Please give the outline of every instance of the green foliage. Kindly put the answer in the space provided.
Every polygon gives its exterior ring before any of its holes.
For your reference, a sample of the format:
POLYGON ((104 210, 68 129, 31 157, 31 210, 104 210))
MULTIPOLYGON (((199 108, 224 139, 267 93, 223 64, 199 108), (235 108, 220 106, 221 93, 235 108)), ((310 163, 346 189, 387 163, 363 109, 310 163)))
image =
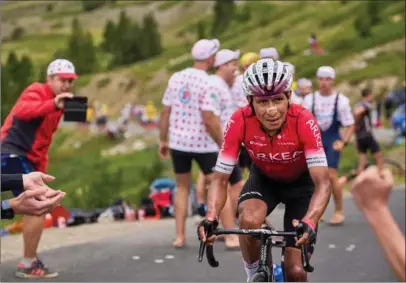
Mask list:
POLYGON ((371 32, 371 25, 370 18, 369 18, 365 15, 361 15, 357 17, 354 22, 354 27, 356 30, 359 36, 363 37, 367 37, 370 36, 371 32))
POLYGON ((206 38, 205 37, 205 26, 203 21, 199 21, 196 26, 197 36, 198 41, 200 39, 206 38))
POLYGON ((89 12, 97 9, 104 5, 107 2, 104 0, 82 0, 82 6, 84 11, 89 12))
POLYGON ((4 121, 20 94, 31 82, 33 75, 33 64, 30 58, 25 54, 20 61, 14 52, 10 52, 6 63, 1 65, 1 85, 2 89, 1 102, 1 120, 4 121))
POLYGON ((227 29, 233 18, 234 14, 235 4, 233 0, 216 0, 214 7, 214 21, 212 26, 211 35, 213 36, 217 36, 221 34, 227 29))
POLYGON ((10 36, 10 40, 14 40, 15 41, 21 39, 21 38, 24 34, 25 31, 24 28, 20 27, 16 27, 12 32, 10 36))
POLYGON ((282 53, 284 57, 286 57, 290 56, 294 54, 291 48, 289 43, 287 42, 286 42, 283 48, 283 52, 282 53))

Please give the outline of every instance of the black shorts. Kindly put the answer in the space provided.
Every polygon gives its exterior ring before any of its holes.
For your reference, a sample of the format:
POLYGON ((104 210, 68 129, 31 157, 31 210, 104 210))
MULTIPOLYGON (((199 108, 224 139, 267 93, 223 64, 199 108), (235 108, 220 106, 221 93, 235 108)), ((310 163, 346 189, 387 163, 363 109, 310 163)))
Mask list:
POLYGON ((242 145, 240 149, 239 162, 239 166, 242 168, 246 168, 250 169, 251 165, 252 165, 252 161, 245 147, 243 146, 242 145))
MULTIPOLYGON (((30 160, 23 156, 21 156, 11 157, 11 155, 6 153, 2 153, 1 156, 1 170, 2 174, 27 174, 31 172, 37 171, 35 166, 30 160)), ((12 189, 12 192, 15 197, 22 193, 23 191, 24 190, 20 190, 12 189)))
MULTIPOLYGON (((271 179, 266 176, 253 164, 251 168, 249 177, 242 190, 239 197, 238 204, 239 204, 248 199, 259 199, 265 202, 267 206, 267 215, 269 215, 276 207, 279 203, 285 204, 284 225, 284 230, 288 232, 295 232, 292 222, 293 219, 301 220, 307 212, 314 189, 314 185, 309 173, 305 173, 296 180, 291 183, 284 183, 271 179)), ((286 247, 295 247, 295 241, 293 237, 286 237, 286 247)), ((309 252, 313 254, 314 248, 314 244, 309 248, 309 252)))
POLYGON ((239 183, 242 179, 241 169, 239 165, 237 164, 236 164, 231 174, 229 179, 229 183, 232 185, 239 183))
POLYGON ((368 137, 361 138, 357 138, 357 150, 361 153, 367 153, 368 151, 368 150, 373 154, 374 154, 380 151, 380 147, 379 145, 373 136, 366 136, 368 137))
POLYGON ((192 164, 192 160, 194 160, 198 163, 199 167, 204 174, 207 175, 213 172, 217 160, 218 152, 203 153, 199 153, 185 152, 171 149, 171 156, 174 169, 175 173, 178 174, 188 173, 191 172, 192 164))

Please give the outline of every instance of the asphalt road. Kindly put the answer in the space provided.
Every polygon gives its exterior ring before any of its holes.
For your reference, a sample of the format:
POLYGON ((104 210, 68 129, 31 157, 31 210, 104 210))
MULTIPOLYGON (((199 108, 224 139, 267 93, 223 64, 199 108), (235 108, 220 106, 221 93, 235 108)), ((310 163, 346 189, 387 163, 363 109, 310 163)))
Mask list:
MULTIPOLYGON (((137 233, 108 238, 92 243, 61 248, 42 253, 42 259, 60 272, 60 276, 56 281, 71 282, 131 282, 140 281, 149 282, 168 281, 177 282, 186 281, 190 282, 215 281, 241 282, 245 280, 245 273, 242 266, 240 251, 225 251, 223 242, 215 243, 215 251, 221 266, 215 269, 208 266, 206 260, 202 263, 197 263, 198 242, 195 237, 195 220, 189 218, 188 227, 188 247, 182 250, 175 250, 170 246, 174 233, 174 220, 161 220, 158 227, 143 230, 142 225, 137 233)), ((312 259, 316 271, 308 277, 312 281, 339 281, 343 282, 378 281, 396 281, 373 234, 364 219, 355 206, 351 198, 346 198, 344 205, 347 218, 343 227, 331 227, 325 224, 321 226, 315 253, 312 259)), ((405 232, 405 189, 393 191, 390 201, 390 208, 401 229, 405 232)), ((16 281, 14 274, 16 261, 1 263, 1 281, 16 281)), ((272 219, 277 228, 281 228, 282 210, 275 210, 272 219)), ((328 207, 327 219, 331 214, 331 206, 328 207)))

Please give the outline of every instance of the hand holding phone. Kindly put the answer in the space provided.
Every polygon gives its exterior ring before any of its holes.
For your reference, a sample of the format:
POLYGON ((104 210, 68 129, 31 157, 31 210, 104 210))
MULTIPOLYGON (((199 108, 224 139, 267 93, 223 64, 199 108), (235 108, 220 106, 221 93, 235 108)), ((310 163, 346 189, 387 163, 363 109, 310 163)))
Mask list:
POLYGON ((64 102, 66 98, 73 98, 74 96, 73 94, 68 92, 64 92, 64 93, 59 94, 55 96, 54 101, 55 106, 59 109, 63 109, 64 107, 64 102))
POLYGON ((64 121, 71 122, 86 122, 86 117, 88 106, 88 98, 83 96, 74 96, 71 98, 66 97, 63 99, 64 115, 64 121))

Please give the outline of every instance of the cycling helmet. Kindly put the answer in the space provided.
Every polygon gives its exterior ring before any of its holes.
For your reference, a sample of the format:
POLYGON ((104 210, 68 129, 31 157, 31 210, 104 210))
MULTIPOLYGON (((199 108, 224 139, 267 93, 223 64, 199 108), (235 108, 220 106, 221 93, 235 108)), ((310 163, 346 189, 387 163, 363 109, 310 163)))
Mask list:
POLYGON ((283 62, 267 58, 268 59, 261 59, 254 63, 250 65, 244 73, 243 78, 243 89, 246 96, 270 96, 284 92, 289 91, 291 88, 293 77, 291 73, 283 62))
POLYGON ((260 56, 256 53, 252 52, 248 52, 241 56, 240 61, 240 65, 244 67, 247 66, 248 66, 260 59, 260 56))

